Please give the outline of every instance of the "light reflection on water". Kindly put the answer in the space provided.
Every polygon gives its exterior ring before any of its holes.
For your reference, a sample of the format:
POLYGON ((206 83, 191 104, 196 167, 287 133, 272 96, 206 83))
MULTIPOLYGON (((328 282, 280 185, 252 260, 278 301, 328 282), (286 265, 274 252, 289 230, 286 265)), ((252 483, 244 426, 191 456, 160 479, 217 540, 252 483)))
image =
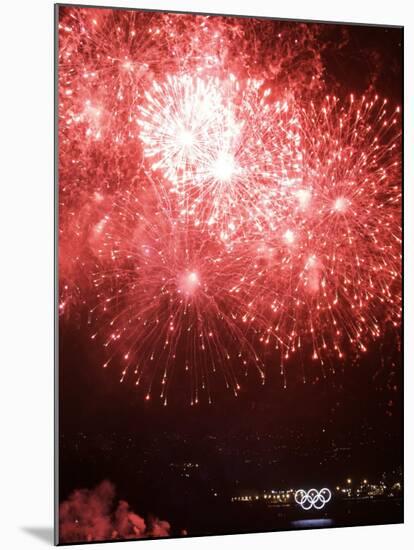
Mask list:
POLYGON ((318 519, 312 518, 314 519, 310 519, 296 520, 291 522, 291 525, 295 528, 309 528, 328 527, 334 525, 334 521, 329 518, 318 519))

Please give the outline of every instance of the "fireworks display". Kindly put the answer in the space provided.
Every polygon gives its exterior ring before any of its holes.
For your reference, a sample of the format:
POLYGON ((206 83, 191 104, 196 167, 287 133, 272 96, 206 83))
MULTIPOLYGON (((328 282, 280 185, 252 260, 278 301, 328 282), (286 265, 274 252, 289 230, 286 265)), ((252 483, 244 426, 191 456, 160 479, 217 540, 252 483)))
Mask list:
POLYGON ((232 18, 61 7, 59 26, 59 237, 60 312, 64 323, 86 310, 92 345, 104 351, 103 367, 119 369, 119 380, 135 384, 145 398, 157 397, 167 404, 169 391, 187 376, 191 404, 214 398, 215 377, 237 396, 249 371, 263 384, 269 368, 279 370, 285 384, 289 363, 299 363, 321 375, 366 352, 373 341, 401 327, 401 109, 372 91, 358 97, 351 89, 340 98, 323 80, 318 42, 319 26, 232 18), (306 63, 293 52, 306 50, 306 63))

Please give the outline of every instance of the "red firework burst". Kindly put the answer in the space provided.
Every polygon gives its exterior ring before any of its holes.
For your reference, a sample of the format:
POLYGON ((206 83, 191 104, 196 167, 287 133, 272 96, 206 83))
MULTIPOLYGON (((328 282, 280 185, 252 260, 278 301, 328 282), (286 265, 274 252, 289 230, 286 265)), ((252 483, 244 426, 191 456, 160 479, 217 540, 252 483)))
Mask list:
POLYGON ((253 365, 264 381, 263 361, 257 348, 262 333, 266 332, 267 325, 248 301, 250 287, 249 266, 243 253, 239 248, 227 248, 199 229, 187 225, 168 216, 165 210, 156 211, 143 207, 144 197, 148 205, 148 195, 124 192, 106 217, 99 254, 99 268, 94 278, 98 302, 90 311, 92 324, 102 327, 91 336, 103 338, 109 357, 105 362, 105 367, 114 362, 123 364, 121 382, 128 375, 133 375, 136 385, 144 385, 148 400, 154 387, 159 388, 161 398, 167 403, 167 390, 176 369, 187 370, 190 376, 191 402, 198 403, 200 390, 205 390, 211 403, 210 376, 217 371, 223 376, 226 384, 236 395, 240 388, 238 380, 253 365))
POLYGON ((321 59, 314 44, 318 33, 290 24, 215 17, 172 15, 98 9, 62 8, 59 29, 59 154, 60 312, 69 315, 84 305, 89 309, 94 341, 102 341, 107 355, 104 365, 121 365, 121 382, 128 376, 145 389, 145 395, 159 394, 165 403, 176 372, 189 372, 192 403, 197 403, 203 390, 212 400, 212 376, 216 371, 235 394, 239 391, 240 379, 251 367, 265 380, 265 365, 280 368, 283 374, 290 358, 332 369, 345 355, 357 357, 392 326, 398 330, 401 323, 401 133, 399 112, 377 97, 341 101, 332 95, 320 100, 321 59), (293 52, 298 47, 307 52, 306 68, 293 52))
POLYGON ((290 111, 288 102, 269 98, 272 89, 263 87, 263 82, 250 79, 241 83, 233 74, 227 79, 205 79, 183 75, 170 77, 162 85, 155 82, 151 90, 146 93, 146 101, 140 108, 140 137, 144 144, 144 156, 151 161, 151 169, 160 171, 170 192, 176 195, 176 203, 180 216, 194 221, 196 225, 209 228, 210 232, 222 240, 233 239, 241 234, 263 231, 267 228, 273 229, 279 222, 287 187, 295 184, 299 176, 299 133, 297 115, 290 111))
POLYGON ((387 101, 363 98, 358 102, 351 96, 350 101, 343 104, 336 98, 328 97, 319 108, 312 104, 308 109, 302 108, 300 118, 302 159, 300 168, 301 178, 293 188, 284 211, 284 220, 278 232, 269 235, 259 250, 266 253, 266 260, 258 271, 257 280, 263 290, 262 302, 274 312, 274 333, 283 335, 287 345, 282 354, 282 363, 300 349, 322 364, 330 357, 343 358, 345 353, 365 352, 370 341, 381 336, 389 325, 399 328, 401 320, 401 156, 399 109, 387 110, 387 101))

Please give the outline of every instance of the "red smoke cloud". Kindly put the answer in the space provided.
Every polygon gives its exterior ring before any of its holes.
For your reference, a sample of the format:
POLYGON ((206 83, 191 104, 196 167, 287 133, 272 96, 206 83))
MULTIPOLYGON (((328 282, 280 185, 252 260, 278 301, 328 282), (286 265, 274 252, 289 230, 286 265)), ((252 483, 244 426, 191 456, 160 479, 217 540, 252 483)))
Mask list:
POLYGON ((82 489, 76 490, 60 505, 59 516, 59 537, 61 543, 70 542, 87 542, 107 540, 130 539, 170 536, 170 523, 155 518, 147 522, 132 510, 127 502, 123 500, 116 502, 115 497, 115 486, 110 482, 105 480, 93 489, 82 489))

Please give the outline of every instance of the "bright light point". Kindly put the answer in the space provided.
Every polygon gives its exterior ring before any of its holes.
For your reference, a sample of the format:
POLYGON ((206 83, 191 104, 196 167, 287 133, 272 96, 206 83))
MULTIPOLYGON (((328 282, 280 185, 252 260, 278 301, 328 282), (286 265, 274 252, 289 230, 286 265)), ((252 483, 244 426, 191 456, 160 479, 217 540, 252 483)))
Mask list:
POLYGON ((190 283, 195 284, 193 283, 198 283, 198 277, 196 273, 194 272, 193 272, 189 274, 188 279, 190 283))
POLYGON ((343 197, 339 197, 335 200, 334 205, 334 210, 338 212, 342 212, 346 211, 346 210, 349 205, 349 200, 343 197))
POLYGON ((102 202, 104 200, 104 196, 100 192, 96 191, 94 194, 94 200, 97 202, 102 202))
POLYGON ((289 229, 284 233, 283 237, 286 243, 291 244, 294 242, 295 238, 295 236, 293 232, 289 229))
POLYGON ((215 178, 222 181, 229 181, 231 178, 235 170, 235 165, 234 158, 228 154, 224 153, 219 156, 213 164, 212 168, 212 172, 215 178))
POLYGON ((299 204, 299 205, 302 209, 307 208, 310 202, 311 198, 311 191, 307 189, 301 189, 296 192, 296 196, 298 200, 299 204))
POLYGON ((179 131, 177 136, 179 144, 185 147, 190 147, 193 143, 194 140, 191 132, 187 130, 183 129, 184 130, 179 131))
POLYGON ((180 279, 179 286, 180 291, 188 295, 193 295, 197 289, 200 285, 200 280, 198 274, 194 271, 185 273, 180 279))

